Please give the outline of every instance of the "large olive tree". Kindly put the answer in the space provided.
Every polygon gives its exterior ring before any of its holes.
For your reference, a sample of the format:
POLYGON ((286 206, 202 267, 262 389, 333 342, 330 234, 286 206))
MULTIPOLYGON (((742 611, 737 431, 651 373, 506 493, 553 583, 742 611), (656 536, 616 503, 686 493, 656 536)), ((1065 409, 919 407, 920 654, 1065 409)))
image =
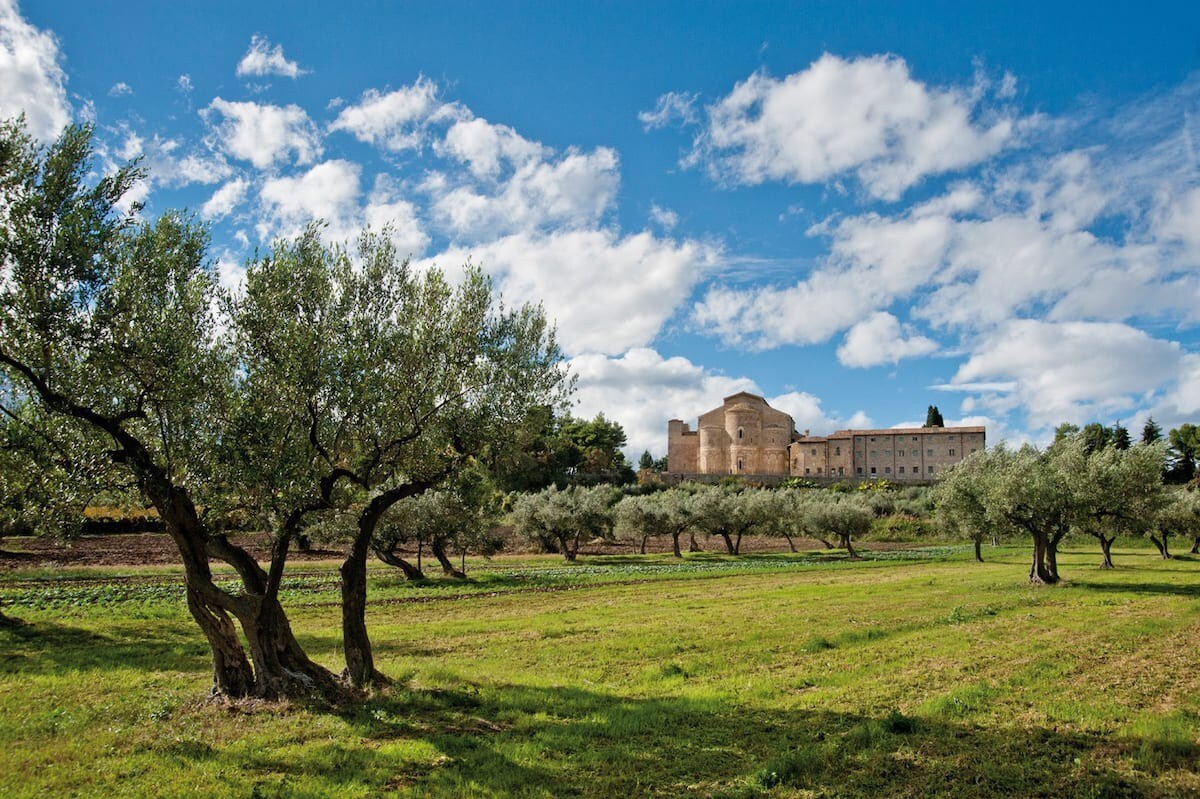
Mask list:
POLYGON ((198 507, 208 507, 222 490, 214 443, 222 439, 236 365, 221 345, 214 312, 217 282, 206 256, 206 232, 177 214, 145 222, 119 204, 140 174, 129 166, 96 180, 89 128, 72 126, 46 148, 34 144, 19 121, 0 124, 0 367, 14 394, 27 397, 59 425, 77 430, 78 459, 91 456, 100 440, 106 456, 130 476, 147 503, 156 508, 182 559, 188 608, 208 640, 214 661, 214 691, 232 696, 271 696, 333 690, 332 674, 309 660, 295 639, 278 599, 266 591, 266 574, 248 553, 215 531, 198 507), (226 590, 212 579, 211 558, 232 563, 243 582, 239 591, 226 590), (233 620, 240 626, 251 654, 248 658, 233 620))
POLYGON ((351 514, 345 558, 341 566, 343 647, 350 681, 357 685, 379 681, 366 624, 367 562, 386 514, 393 506, 439 486, 482 452, 493 454, 511 444, 512 434, 543 406, 559 407, 569 389, 553 333, 540 307, 507 308, 499 303, 485 274, 469 264, 455 283, 437 269, 417 270, 400 256, 386 233, 363 235, 354 247, 328 246, 315 226, 293 242, 284 242, 248 266, 244 291, 230 301, 239 361, 246 376, 246 407, 261 429, 287 431, 301 458, 284 457, 284 469, 258 467, 253 459, 242 477, 259 494, 281 498, 279 545, 285 547, 309 513, 331 509, 351 514))

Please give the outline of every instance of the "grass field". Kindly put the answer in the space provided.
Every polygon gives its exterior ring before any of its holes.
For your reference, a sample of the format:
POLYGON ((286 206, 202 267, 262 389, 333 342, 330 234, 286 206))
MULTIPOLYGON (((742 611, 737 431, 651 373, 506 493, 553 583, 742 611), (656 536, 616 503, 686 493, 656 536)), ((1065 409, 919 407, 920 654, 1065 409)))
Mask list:
MULTIPOLYGON (((296 706, 227 707, 203 702, 209 679, 206 648, 183 607, 176 577, 166 568, 80 570, 69 574, 9 572, 0 577, 4 608, 31 626, 0 633, 0 796, 506 796, 1200 796, 1200 561, 1189 555, 1162 562, 1151 549, 1134 546, 1113 553, 1119 569, 1103 573, 1091 549, 1069 550, 1061 560, 1067 585, 1027 587, 1024 548, 984 549, 989 562, 975 565, 962 547, 883 553, 852 563, 820 553, 729 558, 701 554, 679 564, 665 557, 591 558, 570 566, 546 557, 479 563, 469 584, 408 585, 383 572, 374 573, 369 620, 380 666, 396 684, 360 705, 336 711, 296 706)), ((287 587, 287 604, 302 642, 319 661, 340 669, 336 573, 330 565, 302 564, 287 587)))

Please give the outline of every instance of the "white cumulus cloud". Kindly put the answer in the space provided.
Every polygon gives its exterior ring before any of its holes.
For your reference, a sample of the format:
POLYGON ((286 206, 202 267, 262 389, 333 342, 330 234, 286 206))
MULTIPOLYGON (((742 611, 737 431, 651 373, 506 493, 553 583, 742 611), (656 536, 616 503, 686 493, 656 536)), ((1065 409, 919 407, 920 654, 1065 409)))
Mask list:
POLYGON ((394 152, 419 148, 425 143, 427 127, 432 122, 451 120, 464 116, 464 109, 456 104, 445 104, 439 98, 436 83, 421 76, 413 84, 386 93, 373 89, 367 90, 357 103, 345 106, 329 126, 329 130, 346 132, 363 142, 394 152))
POLYGON ((294 79, 306 73, 296 62, 285 58, 281 44, 272 46, 267 38, 256 34, 252 37, 248 50, 238 64, 236 70, 236 75, 240 77, 251 76, 261 77, 275 75, 294 79))
POLYGON ((750 185, 771 181, 817 183, 853 173, 872 196, 892 200, 927 176, 962 169, 992 156, 1014 141, 1019 121, 1006 114, 982 108, 974 87, 931 87, 913 78, 905 61, 892 55, 845 59, 827 53, 804 70, 778 79, 759 71, 734 87, 731 93, 707 108, 707 121, 688 162, 705 164, 718 179, 750 185))
POLYGON ((896 363, 905 358, 922 356, 936 351, 938 344, 930 338, 905 331, 896 317, 887 312, 878 312, 850 328, 837 352, 838 359, 845 366, 862 368, 896 363))
POLYGON ((646 232, 623 237, 609 229, 555 231, 547 234, 518 233, 468 248, 457 246, 429 260, 451 270, 471 258, 496 278, 507 302, 543 302, 548 315, 558 323, 560 344, 568 354, 595 352, 613 354, 650 343, 694 286, 716 265, 720 254, 713 246, 692 240, 660 239, 646 232))
POLYGON ((53 139, 70 120, 71 112, 66 93, 66 76, 59 62, 59 48, 57 39, 52 33, 36 28, 21 16, 15 0, 0 0, 0 118, 14 117, 24 112, 29 132, 42 141, 53 139))
POLYGON ((322 152, 321 138, 315 126, 305 111, 297 105, 279 106, 248 101, 227 101, 217 96, 209 106, 209 117, 214 110, 222 117, 214 126, 221 145, 229 155, 249 162, 258 169, 267 169, 291 155, 301 165, 313 162, 322 152))

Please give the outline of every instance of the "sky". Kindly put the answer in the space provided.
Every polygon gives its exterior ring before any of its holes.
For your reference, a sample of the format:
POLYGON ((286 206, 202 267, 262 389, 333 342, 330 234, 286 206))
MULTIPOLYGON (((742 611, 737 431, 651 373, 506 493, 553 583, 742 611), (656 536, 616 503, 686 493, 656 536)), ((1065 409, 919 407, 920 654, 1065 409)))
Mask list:
POLYGON ((72 121, 94 124, 100 171, 139 157, 150 172, 133 194, 146 217, 185 207, 211 227, 213 266, 233 291, 254 252, 320 218, 330 241, 350 242, 365 226, 385 230, 417 265, 456 273, 468 259, 488 271, 507 303, 543 302, 578 384, 575 415, 603 413, 626 427, 630 453, 665 454, 668 418, 690 421, 736 391, 760 393, 811 432, 921 424, 927 405, 938 404, 948 424, 985 424, 989 442, 1047 441, 1058 423, 1121 422, 1136 432, 1150 415, 1167 428, 1200 418, 1200 3, 1001 3, 363 3, 260 3, 0 1, 0 117, 25 112, 31 131, 45 142, 72 121))

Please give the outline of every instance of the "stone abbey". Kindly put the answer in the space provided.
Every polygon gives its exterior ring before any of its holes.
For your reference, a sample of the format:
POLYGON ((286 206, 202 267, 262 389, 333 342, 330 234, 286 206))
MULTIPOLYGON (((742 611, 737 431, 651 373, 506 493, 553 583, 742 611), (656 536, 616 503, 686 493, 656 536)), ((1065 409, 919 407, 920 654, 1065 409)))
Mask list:
POLYGON ((817 478, 882 479, 892 481, 926 481, 934 479, 939 471, 962 460, 967 455, 985 447, 985 427, 937 427, 841 430, 825 436, 798 434, 791 416, 770 406, 763 397, 744 392, 725 397, 722 405, 701 415, 696 431, 677 418, 668 422, 668 474, 693 475, 795 476, 817 478))

